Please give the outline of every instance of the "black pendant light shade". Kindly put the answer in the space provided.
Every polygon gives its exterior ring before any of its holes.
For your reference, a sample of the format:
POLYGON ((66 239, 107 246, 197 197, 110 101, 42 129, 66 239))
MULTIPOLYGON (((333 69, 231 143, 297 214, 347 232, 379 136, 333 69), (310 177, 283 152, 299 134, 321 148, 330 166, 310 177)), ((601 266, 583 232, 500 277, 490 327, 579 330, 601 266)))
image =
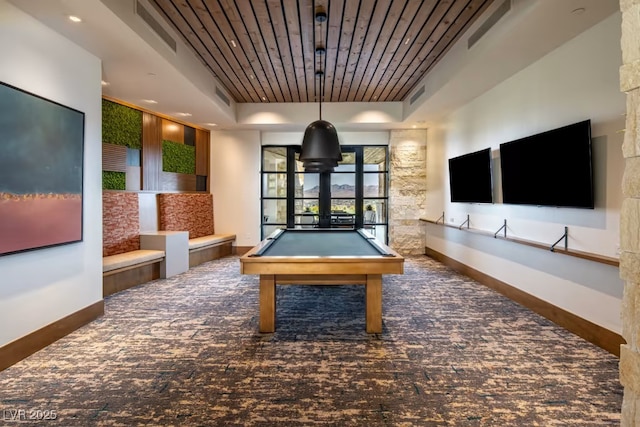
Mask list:
POLYGON ((333 171, 334 168, 342 158, 337 132, 334 126, 330 123, 324 120, 317 120, 308 125, 304 134, 299 158, 302 162, 306 172, 314 172, 333 171))
MULTIPOLYGON (((342 157, 337 132, 334 126, 330 123, 322 119, 322 99, 323 95, 322 86, 322 82, 324 75, 322 68, 322 61, 319 59, 319 65, 315 73, 316 77, 319 82, 319 120, 313 122, 307 126, 304 134, 299 158, 303 163, 305 171, 310 172, 333 172, 339 161, 342 161, 342 157)), ((315 19, 320 25, 327 20, 327 14, 320 5, 316 10, 315 19)), ((327 52, 321 41, 316 47, 316 56, 320 59, 327 52)))

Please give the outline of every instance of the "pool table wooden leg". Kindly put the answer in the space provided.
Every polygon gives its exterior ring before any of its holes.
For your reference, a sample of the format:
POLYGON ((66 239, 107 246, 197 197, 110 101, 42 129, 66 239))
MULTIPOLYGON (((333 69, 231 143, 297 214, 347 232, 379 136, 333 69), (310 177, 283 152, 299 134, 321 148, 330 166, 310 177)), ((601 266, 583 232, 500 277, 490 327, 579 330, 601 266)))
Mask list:
POLYGON ((275 320, 276 316, 275 309, 276 305, 275 288, 275 275, 260 275, 259 307, 259 331, 262 333, 266 333, 275 332, 275 320))
POLYGON ((382 275, 376 274, 378 275, 367 275, 366 290, 366 333, 382 333, 382 275))

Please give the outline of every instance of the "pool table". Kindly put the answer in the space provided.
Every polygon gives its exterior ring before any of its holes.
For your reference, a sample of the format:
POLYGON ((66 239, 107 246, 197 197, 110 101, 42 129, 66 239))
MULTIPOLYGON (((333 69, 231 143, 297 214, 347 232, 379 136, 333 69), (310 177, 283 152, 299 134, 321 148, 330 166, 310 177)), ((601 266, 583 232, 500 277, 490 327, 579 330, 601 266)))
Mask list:
POLYGON ((276 304, 275 284, 320 285, 363 284, 366 288, 366 333, 382 333, 382 274, 403 274, 404 258, 387 246, 376 241, 375 237, 363 230, 321 229, 282 229, 276 231, 240 258, 241 274, 260 274, 259 319, 259 332, 275 332, 276 304))

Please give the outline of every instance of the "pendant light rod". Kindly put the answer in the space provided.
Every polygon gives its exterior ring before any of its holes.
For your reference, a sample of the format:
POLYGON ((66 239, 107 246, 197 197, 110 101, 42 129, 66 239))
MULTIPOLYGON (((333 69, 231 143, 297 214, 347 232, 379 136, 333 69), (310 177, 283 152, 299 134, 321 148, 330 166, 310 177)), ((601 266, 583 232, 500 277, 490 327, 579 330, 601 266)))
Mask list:
POLYGON ((320 85, 319 83, 320 88, 319 99, 319 119, 322 120, 322 100, 323 96, 322 87, 322 80, 323 75, 322 70, 319 75, 320 85))
POLYGON ((316 48, 316 55, 318 58, 318 70, 316 73, 319 79, 319 120, 322 120, 322 109, 323 89, 322 85, 323 77, 323 57, 325 50, 323 39, 323 23, 326 22, 327 18, 326 12, 322 6, 319 6, 316 11, 315 18, 316 22, 319 24, 320 32, 320 44, 316 48))
POLYGON ((316 9, 315 19, 320 29, 320 44, 316 46, 316 54, 318 57, 318 62, 315 74, 316 78, 320 79, 318 83, 314 83, 314 89, 319 91, 318 98, 319 110, 319 119, 308 125, 305 131, 302 142, 299 160, 303 162, 303 167, 306 172, 333 172, 338 163, 343 160, 336 128, 332 124, 326 121, 322 120, 322 109, 323 87, 322 81, 324 76, 322 58, 326 51, 323 41, 322 23, 327 20, 327 14, 321 6, 316 9))

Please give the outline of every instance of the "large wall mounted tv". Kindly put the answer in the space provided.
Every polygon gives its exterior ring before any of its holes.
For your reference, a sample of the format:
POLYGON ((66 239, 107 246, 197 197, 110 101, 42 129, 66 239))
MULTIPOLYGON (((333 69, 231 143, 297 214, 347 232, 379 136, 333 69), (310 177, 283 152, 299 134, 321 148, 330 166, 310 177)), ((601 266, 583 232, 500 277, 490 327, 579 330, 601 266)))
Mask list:
POLYGON ((449 159, 449 174, 451 202, 457 202, 480 203, 493 203, 492 167, 491 148, 486 149, 449 159))
POLYGON ((590 119, 506 143, 500 144, 500 155, 503 202, 509 204, 518 204, 561 207, 594 208, 594 197, 591 132, 590 119))

